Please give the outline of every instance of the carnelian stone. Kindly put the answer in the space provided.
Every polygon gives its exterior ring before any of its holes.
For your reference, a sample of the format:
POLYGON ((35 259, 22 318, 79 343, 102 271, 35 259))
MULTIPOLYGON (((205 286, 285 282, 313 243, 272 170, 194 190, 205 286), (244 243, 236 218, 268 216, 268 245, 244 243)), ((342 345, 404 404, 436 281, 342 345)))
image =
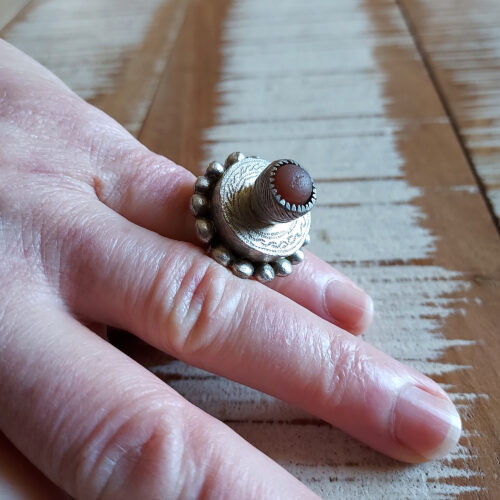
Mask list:
POLYGON ((279 167, 278 168, 274 176, 274 185, 280 196, 291 204, 300 205, 307 203, 311 196, 313 188, 313 183, 311 178, 307 171, 298 165, 292 164, 286 164, 279 167))

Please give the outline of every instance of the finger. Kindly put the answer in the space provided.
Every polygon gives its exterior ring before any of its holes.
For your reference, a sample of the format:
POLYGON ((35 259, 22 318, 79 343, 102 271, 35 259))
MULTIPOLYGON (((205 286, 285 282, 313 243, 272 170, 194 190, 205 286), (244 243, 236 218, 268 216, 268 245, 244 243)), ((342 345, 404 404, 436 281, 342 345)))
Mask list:
POLYGON ((350 279, 310 252, 305 251, 305 260, 298 266, 294 266, 293 274, 284 278, 275 278, 268 286, 296 302, 322 318, 354 334, 359 334, 366 330, 373 318, 374 308, 373 301, 369 295, 353 283, 350 279))
POLYGON ((226 426, 190 404, 157 378, 64 313, 49 305, 30 302, 30 309, 9 317, 9 341, 2 349, 0 400, 0 425, 3 432, 23 453, 53 481, 76 498, 94 499, 181 498, 297 498, 317 498, 310 491, 266 456, 251 446, 226 426))
POLYGON ((453 405, 442 390, 430 379, 403 365, 257 282, 240 280, 209 258, 198 248, 186 243, 169 240, 131 224, 110 211, 102 210, 93 223, 79 228, 85 236, 77 239, 87 243, 67 256, 70 273, 66 279, 71 307, 84 314, 94 315, 93 319, 127 329, 153 345, 189 363, 248 385, 300 406, 339 427, 384 453, 403 460, 414 462, 432 458, 448 451, 456 442, 460 433, 460 420, 453 405))
MULTIPOLYGON (((151 152, 127 134, 120 143, 115 143, 112 150, 105 149, 96 165, 97 177, 96 194, 102 202, 134 223, 167 237, 199 244, 195 231, 194 221, 189 214, 190 199, 192 195, 195 177, 190 172, 167 159, 151 152)), ((113 120, 103 116, 104 120, 113 120)))
MULTIPOLYGON (((101 165, 101 174, 104 181, 100 183, 99 198, 108 206, 136 224, 168 237, 179 240, 199 243, 194 231, 194 219, 189 210, 189 201, 193 192, 194 176, 181 167, 166 159, 134 145, 137 154, 129 153, 121 156, 127 158, 118 165, 115 160, 101 165)), ((373 318, 373 301, 368 295, 345 276, 309 252, 306 252, 306 258, 302 265, 294 267, 294 273, 285 279, 276 278, 269 286, 302 305, 321 317, 357 335, 367 328, 373 318)))

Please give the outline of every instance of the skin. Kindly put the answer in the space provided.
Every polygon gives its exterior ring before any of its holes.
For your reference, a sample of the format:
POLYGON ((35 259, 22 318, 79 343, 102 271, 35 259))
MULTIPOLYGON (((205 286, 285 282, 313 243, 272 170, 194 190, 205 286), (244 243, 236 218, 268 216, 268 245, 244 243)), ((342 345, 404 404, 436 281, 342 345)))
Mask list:
POLYGON ((187 402, 179 394, 106 341, 104 324, 126 329, 152 345, 188 363, 243 383, 299 406, 337 426, 385 454, 412 463, 446 452, 459 438, 450 439, 445 417, 453 405, 434 381, 388 357, 353 335, 365 329, 372 317, 372 301, 346 277, 309 253, 291 277, 276 280, 270 288, 255 281, 242 281, 209 258, 196 241, 188 208, 194 176, 178 165, 147 150, 110 117, 84 102, 48 71, 5 42, 0 42, 0 404, 0 430, 41 472, 75 498, 316 498, 305 486, 223 424, 187 402), (419 411, 419 399, 436 413, 432 427, 419 411), (399 397, 415 390, 426 397, 399 397))

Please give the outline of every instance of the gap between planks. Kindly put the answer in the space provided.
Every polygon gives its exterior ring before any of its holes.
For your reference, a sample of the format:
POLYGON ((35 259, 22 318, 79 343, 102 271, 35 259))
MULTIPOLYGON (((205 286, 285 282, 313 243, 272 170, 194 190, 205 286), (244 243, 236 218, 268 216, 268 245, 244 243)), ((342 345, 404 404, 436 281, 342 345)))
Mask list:
POLYGON ((34 0, 7 0, 10 2, 6 5, 0 5, 0 35, 2 34, 3 30, 7 29, 11 24, 16 22, 18 18, 23 15, 26 11, 32 7, 34 0))
POLYGON ((164 77, 169 68, 169 62, 185 21, 187 12, 193 0, 184 0, 185 5, 184 5, 182 14, 174 26, 176 32, 170 43, 171 48, 163 62, 163 69, 157 80, 156 87, 151 98, 147 111, 144 116, 143 120, 138 132, 137 137, 140 142, 147 122, 152 110, 164 77))
POLYGON ((496 214, 492 203, 486 191, 486 186, 478 173, 473 159, 468 147, 462 134, 457 120, 453 112, 443 89, 440 84, 430 61, 428 55, 421 42, 417 28, 411 17, 411 14, 401 0, 394 0, 402 15, 402 17, 413 40, 416 49, 420 56, 426 71, 440 101, 445 113, 449 120, 452 129, 477 185, 479 191, 484 202, 499 237, 500 237, 500 222, 496 214))

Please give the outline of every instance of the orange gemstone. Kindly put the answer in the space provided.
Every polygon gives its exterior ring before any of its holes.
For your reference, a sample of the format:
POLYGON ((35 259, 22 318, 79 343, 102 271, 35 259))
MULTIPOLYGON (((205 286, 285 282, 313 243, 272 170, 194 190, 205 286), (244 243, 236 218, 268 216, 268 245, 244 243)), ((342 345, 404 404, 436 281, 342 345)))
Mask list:
POLYGON ((307 171, 298 165, 292 164, 286 164, 279 167, 278 168, 274 176, 274 184, 276 189, 281 197, 291 204, 301 205, 307 203, 311 196, 313 188, 313 183, 311 178, 307 171))

